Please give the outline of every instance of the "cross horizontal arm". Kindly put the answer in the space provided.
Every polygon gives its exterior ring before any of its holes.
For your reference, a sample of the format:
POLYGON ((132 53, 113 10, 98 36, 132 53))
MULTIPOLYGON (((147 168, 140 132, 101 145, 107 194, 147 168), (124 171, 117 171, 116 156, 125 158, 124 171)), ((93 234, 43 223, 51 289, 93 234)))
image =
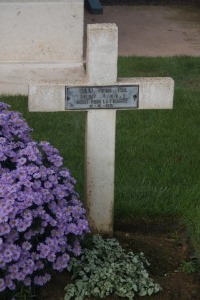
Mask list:
MULTIPOLYGON (((154 77, 152 78, 124 78, 118 79, 118 82, 113 86, 122 85, 139 85, 139 104, 138 109, 171 109, 173 105, 174 83, 174 79, 167 77, 154 77)), ((90 84, 83 80, 84 81, 67 82, 60 84, 33 84, 29 85, 29 111, 47 112, 50 111, 65 111, 65 87, 76 86, 82 87, 86 87, 90 85, 90 84)))

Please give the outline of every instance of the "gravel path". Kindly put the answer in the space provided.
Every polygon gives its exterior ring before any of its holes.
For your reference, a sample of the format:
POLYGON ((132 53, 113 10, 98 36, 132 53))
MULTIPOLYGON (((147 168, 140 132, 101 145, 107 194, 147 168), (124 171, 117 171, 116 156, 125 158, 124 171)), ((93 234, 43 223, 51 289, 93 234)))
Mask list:
POLYGON ((119 29, 119 56, 168 56, 183 55, 200 56, 200 8, 189 6, 128 6, 103 6, 104 10, 103 15, 92 15, 85 11, 85 24, 100 23, 116 23, 119 29))
POLYGON ((200 1, 198 0, 101 0, 101 3, 104 5, 160 5, 168 5, 166 6, 173 5, 189 5, 200 6, 200 1))

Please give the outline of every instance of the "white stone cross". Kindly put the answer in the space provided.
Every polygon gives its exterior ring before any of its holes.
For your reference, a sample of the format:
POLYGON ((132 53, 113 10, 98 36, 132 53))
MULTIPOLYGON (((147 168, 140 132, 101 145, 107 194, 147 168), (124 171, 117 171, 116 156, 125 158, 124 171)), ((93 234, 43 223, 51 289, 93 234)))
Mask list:
MULTIPOLYGON (((78 87, 121 86, 135 85, 139 86, 139 97, 137 109, 171 109, 173 105, 174 82, 172 78, 129 78, 117 79, 118 38, 118 27, 114 24, 94 24, 88 26, 87 35, 86 77, 82 80, 60 83, 47 84, 49 83, 30 84, 29 89, 29 111, 65 111, 65 96, 66 91, 65 87, 78 87)), ((115 126, 116 112, 117 108, 102 109, 96 108, 86 108, 87 118, 86 117, 85 165, 85 204, 88 218, 92 232, 101 233, 112 234, 113 230, 114 187, 115 149, 115 126)))

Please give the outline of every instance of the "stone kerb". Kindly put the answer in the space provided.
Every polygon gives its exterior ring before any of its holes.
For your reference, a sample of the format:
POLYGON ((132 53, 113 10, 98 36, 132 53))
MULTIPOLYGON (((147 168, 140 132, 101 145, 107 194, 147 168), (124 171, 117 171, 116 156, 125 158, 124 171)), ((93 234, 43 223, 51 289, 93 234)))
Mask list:
POLYGON ((83 24, 84 0, 0 0, 0 93, 12 94, 17 93, 28 94, 28 85, 31 80, 35 80, 39 81, 46 80, 50 81, 55 80, 63 80, 71 78, 78 78, 84 76, 83 59, 83 24))

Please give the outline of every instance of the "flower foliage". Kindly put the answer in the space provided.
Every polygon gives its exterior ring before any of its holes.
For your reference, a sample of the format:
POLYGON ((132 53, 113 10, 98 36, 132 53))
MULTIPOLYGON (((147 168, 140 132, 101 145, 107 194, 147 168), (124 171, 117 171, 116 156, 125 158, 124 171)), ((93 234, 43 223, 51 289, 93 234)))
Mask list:
POLYGON ((81 252, 79 240, 84 234, 89 231, 84 209, 74 189, 75 182, 68 170, 62 167, 63 163, 58 151, 47 142, 36 143, 30 136, 31 130, 19 113, 10 111, 8 104, 0 103, 0 292, 7 290, 15 290, 17 282, 21 282, 28 287, 33 283, 41 286, 51 279, 48 272, 49 268, 61 271, 67 267, 71 255, 79 256, 81 252))

